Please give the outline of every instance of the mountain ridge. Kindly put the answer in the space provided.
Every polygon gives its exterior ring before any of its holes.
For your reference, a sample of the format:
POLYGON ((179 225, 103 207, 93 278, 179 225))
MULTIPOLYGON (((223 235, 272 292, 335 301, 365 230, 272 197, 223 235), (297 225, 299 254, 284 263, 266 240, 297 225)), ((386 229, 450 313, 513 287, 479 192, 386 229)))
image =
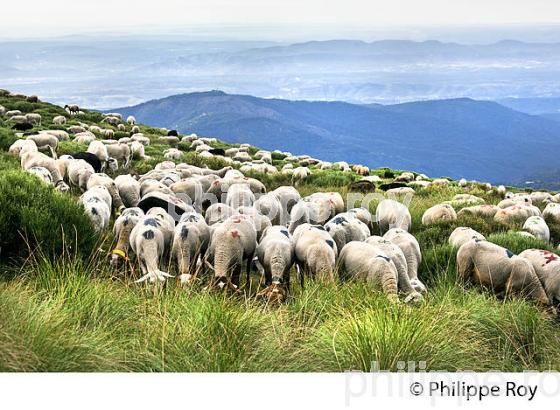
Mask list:
POLYGON ((158 126, 177 129, 185 133, 193 132, 218 137, 231 142, 246 142, 268 149, 282 149, 298 154, 306 153, 327 160, 341 159, 374 167, 385 166, 401 169, 413 169, 432 175, 485 180, 495 183, 508 183, 517 182, 556 169, 553 152, 560 147, 560 123, 545 118, 516 111, 491 101, 481 101, 465 98, 434 100, 388 105, 362 105, 336 101, 285 100, 276 98, 266 99, 242 94, 228 94, 218 89, 204 92, 186 93, 149 101, 134 106, 112 109, 127 115, 133 115, 140 121, 158 126), (551 164, 553 168, 546 168, 542 164, 551 164))

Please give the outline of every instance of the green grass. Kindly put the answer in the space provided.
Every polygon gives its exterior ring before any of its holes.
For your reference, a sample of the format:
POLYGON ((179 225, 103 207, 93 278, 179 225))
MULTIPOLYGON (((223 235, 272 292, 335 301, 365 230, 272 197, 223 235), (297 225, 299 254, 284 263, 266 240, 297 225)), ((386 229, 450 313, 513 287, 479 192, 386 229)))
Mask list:
MULTIPOLYGON (((555 319, 528 301, 516 299, 500 300, 486 291, 457 282, 455 267, 456 250, 447 244, 448 235, 458 226, 470 226, 484 234, 490 240, 516 252, 535 247, 553 250, 552 246, 510 232, 521 229, 520 225, 504 225, 480 217, 464 216, 454 223, 422 227, 420 220, 426 209, 463 191, 453 184, 447 188, 418 189, 410 207, 413 221, 412 232, 420 242, 423 258, 418 274, 430 290, 424 302, 416 307, 389 304, 384 296, 363 283, 343 282, 328 284, 308 280, 303 290, 293 279, 291 297, 280 307, 267 306, 255 298, 258 279, 254 271, 250 293, 237 297, 204 291, 206 279, 188 289, 182 289, 171 279, 165 289, 157 291, 135 284, 134 278, 109 268, 105 255, 112 241, 110 233, 102 242, 86 229, 79 229, 85 243, 82 254, 67 248, 68 242, 54 241, 55 253, 47 242, 41 240, 41 247, 7 259, 3 242, 0 265, 0 371, 117 371, 156 372, 317 371, 370 370, 374 362, 379 369, 401 370, 404 362, 425 362, 427 370, 492 370, 511 371, 560 369, 560 329, 555 319)), ((0 181, 5 181, 0 199, 2 215, 13 215, 4 220, 1 240, 17 244, 23 221, 12 216, 31 216, 27 236, 58 238, 53 226, 69 226, 51 215, 65 215, 71 221, 82 221, 83 214, 75 213, 75 198, 59 194, 46 187, 30 190, 31 177, 18 172, 19 161, 4 152, 15 139, 15 134, 0 121, 0 181), (42 223, 41 212, 52 216, 46 223, 42 223), (30 191, 36 192, 33 203, 29 203, 30 191)), ((338 191, 345 198, 348 184, 358 178, 350 172, 316 171, 297 188, 303 196, 318 191, 338 191)), ((151 159, 133 161, 132 171, 140 174, 151 170, 163 157, 163 150, 169 146, 158 143, 157 138, 164 134, 160 129, 140 125, 141 131, 153 141, 145 150, 151 159)), ((62 128, 52 125, 52 117, 66 113, 59 107, 10 97, 0 99, 0 106, 42 113, 44 128, 62 128)), ((180 144, 185 156, 181 160, 195 165, 219 168, 226 164, 218 160, 201 158, 185 144, 180 144)), ((268 190, 291 183, 291 177, 283 174, 267 175, 249 174, 263 181, 268 190)), ((84 115, 68 118, 68 124, 98 124, 102 114, 86 111, 84 115)), ((470 192, 485 199, 486 203, 498 203, 499 197, 479 187, 470 192)), ((78 151, 86 148, 72 142, 62 142, 59 153, 78 151)), ((402 172, 382 168, 371 172, 388 180, 402 172)), ((560 226, 549 220, 555 244, 560 239, 560 226)), ((276 165, 282 165, 284 155, 272 154, 276 165)), ((221 142, 217 146, 225 149, 235 145, 221 142)), ((371 202, 370 210, 375 212, 376 202, 371 202)))

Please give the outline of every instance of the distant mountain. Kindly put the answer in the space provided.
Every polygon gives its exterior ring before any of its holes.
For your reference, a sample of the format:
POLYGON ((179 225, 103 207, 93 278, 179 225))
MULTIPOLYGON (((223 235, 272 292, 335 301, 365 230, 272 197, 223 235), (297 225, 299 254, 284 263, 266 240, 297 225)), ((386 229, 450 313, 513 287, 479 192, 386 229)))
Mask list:
POLYGON ((512 98, 500 99, 496 101, 500 104, 516 110, 530 114, 547 115, 551 113, 554 114, 560 114, 560 97, 544 97, 540 98, 512 98))
MULTIPOLYGON (((196 132, 202 135, 211 135, 233 142, 247 142, 264 148, 287 150, 297 154, 305 153, 326 160, 345 160, 374 167, 388 166, 399 169, 411 169, 435 176, 466 177, 498 183, 520 183, 538 174, 554 175, 560 168, 557 152, 560 148, 560 123, 541 117, 518 112, 490 101, 478 101, 466 98, 408 103, 395 105, 359 105, 340 102, 318 102, 265 99, 244 95, 232 95, 219 91, 177 95, 129 107, 113 109, 125 115, 134 115, 139 121, 157 126, 177 129, 184 133, 196 132)), ((543 185, 557 181, 541 181, 543 185)))

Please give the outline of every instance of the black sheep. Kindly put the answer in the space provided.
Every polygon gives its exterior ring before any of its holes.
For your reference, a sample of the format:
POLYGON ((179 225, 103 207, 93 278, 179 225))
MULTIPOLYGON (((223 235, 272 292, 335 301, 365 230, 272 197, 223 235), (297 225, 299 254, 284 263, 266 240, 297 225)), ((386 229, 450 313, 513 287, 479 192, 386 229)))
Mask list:
POLYGON ((13 129, 20 131, 27 131, 33 128, 33 125, 29 123, 25 122, 27 123, 19 123, 12 126, 12 130, 13 129))
POLYGON ((226 156, 225 155, 225 150, 220 148, 216 148, 218 149, 210 149, 209 152, 214 155, 226 156))
POLYGON ((178 137, 178 133, 177 130, 170 130, 167 132, 167 136, 174 136, 178 137))
POLYGON ((406 187, 408 186, 407 184, 398 182, 391 182, 393 183, 381 184, 379 188, 384 191, 386 191, 390 189, 406 187))
POLYGON ((96 173, 102 172, 101 171, 102 164, 100 159, 95 155, 91 153, 87 152, 77 152, 79 153, 71 154, 71 156, 75 159, 82 159, 89 163, 93 168, 96 173))

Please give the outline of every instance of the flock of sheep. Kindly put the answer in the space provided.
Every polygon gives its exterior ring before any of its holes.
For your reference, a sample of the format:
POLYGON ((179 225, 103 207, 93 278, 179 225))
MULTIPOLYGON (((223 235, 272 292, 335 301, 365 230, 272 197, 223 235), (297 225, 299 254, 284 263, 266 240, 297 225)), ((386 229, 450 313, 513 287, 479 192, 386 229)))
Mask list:
MULTIPOLYGON (((95 226, 101 231, 108 229, 113 214, 116 245, 111 254, 111 264, 118 266, 125 261, 138 266, 143 274, 136 281, 163 284, 175 271, 183 286, 211 271, 210 286, 239 292, 241 271, 245 263, 247 284, 253 263, 264 278, 265 288, 259 293, 269 301, 284 302, 290 289, 290 273, 295 265, 302 285, 305 276, 334 281, 337 274, 366 281, 383 292, 393 301, 403 298, 406 303, 420 303, 428 289, 417 275, 422 256, 419 243, 410 232, 412 220, 408 207, 395 199, 385 199, 379 202, 374 216, 367 208, 346 209, 342 196, 336 192, 318 192, 302 198, 294 186, 282 186, 268 193, 262 181, 244 176, 247 171, 266 173, 282 172, 291 174, 295 185, 310 175, 309 164, 322 169, 336 168, 361 175, 368 175, 369 168, 358 165, 352 169, 347 163, 328 163, 306 156, 285 155, 287 163, 280 171, 272 164, 272 152, 260 151, 252 158, 247 144, 225 150, 211 147, 217 142, 212 138, 200 138, 194 134, 182 137, 172 130, 159 139, 172 147, 165 151, 166 159, 142 176, 124 175, 109 176, 120 167, 127 169, 134 154, 145 159, 144 147, 152 141, 142 134, 133 117, 124 120, 118 113, 105 114, 103 122, 131 135, 114 141, 114 130, 86 124, 74 125, 65 130, 45 130, 21 138, 10 147, 9 152, 20 157, 21 167, 62 192, 74 187, 83 192, 79 200, 95 226), (180 159, 183 153, 176 148, 179 142, 187 142, 203 157, 220 156, 232 165, 217 170, 171 161, 180 159), (86 151, 57 157, 58 141, 70 139, 72 134, 73 140, 89 145, 86 151), (46 149, 50 156, 39 151, 46 149)), ((545 305, 555 304, 560 298, 560 261, 555 254, 542 250, 528 250, 517 256, 506 249, 485 240, 484 236, 468 227, 459 227, 451 235, 448 242, 458 248, 457 267, 460 279, 482 285, 502 295, 518 294, 532 298, 545 305)), ((525 221, 522 234, 549 241, 550 233, 543 216, 549 215, 560 222, 560 196, 546 193, 511 194, 503 187, 486 186, 504 197, 498 205, 486 205, 483 199, 467 193, 459 194, 449 201, 431 207, 422 215, 422 224, 451 223, 457 219, 456 206, 463 206, 459 212, 507 222, 521 219, 525 221), (535 204, 545 204, 543 215, 535 204)), ((446 178, 429 181, 427 177, 405 172, 395 178, 389 193, 393 198, 414 194, 414 187, 445 186, 450 183, 446 178)), ((20 117, 40 122, 41 118, 0 108, 0 114, 17 123, 20 117)), ((79 106, 66 106, 68 115, 80 115, 79 106)), ((54 124, 65 125, 67 116, 53 118, 54 124)), ((462 179, 457 185, 467 188, 472 184, 462 179)), ((375 176, 363 176, 365 180, 376 180, 375 176)))

